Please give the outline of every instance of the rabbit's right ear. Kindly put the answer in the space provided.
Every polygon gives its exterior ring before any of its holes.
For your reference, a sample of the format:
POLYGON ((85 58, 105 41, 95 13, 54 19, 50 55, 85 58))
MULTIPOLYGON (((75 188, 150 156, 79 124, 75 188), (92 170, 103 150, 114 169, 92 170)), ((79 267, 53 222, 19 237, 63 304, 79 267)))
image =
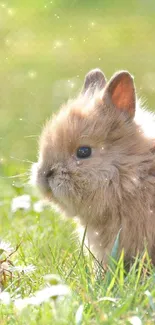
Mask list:
POLYGON ((113 76, 107 84, 105 89, 104 92, 103 99, 104 97, 104 102, 111 106, 111 105, 119 112, 123 114, 129 118, 134 118, 136 106, 136 92, 133 78, 129 72, 127 71, 118 71, 118 72, 113 75, 113 76))
POLYGON ((84 94, 87 90, 91 90, 90 91, 92 95, 94 93, 96 89, 102 90, 105 87, 106 83, 106 79, 103 73, 100 69, 94 69, 89 72, 88 73, 85 77, 84 84, 82 88, 82 94, 84 94))

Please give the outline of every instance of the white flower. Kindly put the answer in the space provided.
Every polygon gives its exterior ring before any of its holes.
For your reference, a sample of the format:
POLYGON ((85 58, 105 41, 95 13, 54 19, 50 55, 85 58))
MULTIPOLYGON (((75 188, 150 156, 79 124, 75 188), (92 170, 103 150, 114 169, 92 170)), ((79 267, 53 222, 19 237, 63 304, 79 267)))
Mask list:
POLYGON ((128 320, 131 325, 142 325, 142 323, 139 317, 135 316, 133 316, 128 319, 128 320))
POLYGON ((40 200, 40 201, 35 202, 33 205, 33 210, 38 213, 41 213, 44 209, 45 207, 45 203, 44 202, 40 200))
POLYGON ((71 293, 68 287, 69 286, 59 284, 57 285, 53 285, 45 288, 35 293, 34 296, 22 299, 16 299, 14 305, 15 303, 15 307, 20 311, 29 305, 39 305, 44 302, 48 301, 51 297, 65 296, 71 293))
POLYGON ((0 295, 0 302, 6 305, 8 305, 10 303, 11 297, 10 299, 10 294, 9 293, 4 291, 5 292, 1 292, 0 295))
POLYGON ((53 274, 46 274, 44 277, 44 279, 48 284, 53 285, 59 284, 61 281, 61 277, 60 279, 59 275, 53 274))
POLYGON ((14 250, 11 246, 11 244, 3 241, 0 241, 0 254, 4 252, 10 253, 14 250))
POLYGON ((78 325, 82 324, 83 312, 84 306, 82 305, 81 304, 77 310, 75 317, 75 324, 78 325))
POLYGON ((30 195, 25 195, 27 194, 20 196, 19 196, 12 199, 11 208, 11 210, 13 213, 16 212, 16 211, 21 209, 27 211, 30 209, 31 205, 31 200, 30 195))
POLYGON ((22 272, 26 274, 34 272, 36 269, 37 268, 33 265, 29 265, 27 266, 13 266, 9 268, 11 271, 17 271, 18 273, 22 273, 22 272))

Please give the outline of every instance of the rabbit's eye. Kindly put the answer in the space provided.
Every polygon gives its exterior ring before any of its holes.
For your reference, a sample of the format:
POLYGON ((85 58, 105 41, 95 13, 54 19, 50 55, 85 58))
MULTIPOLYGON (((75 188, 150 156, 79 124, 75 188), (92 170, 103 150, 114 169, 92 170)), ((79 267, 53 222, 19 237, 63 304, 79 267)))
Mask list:
POLYGON ((83 158, 81 159, 86 158, 90 157, 91 153, 91 148, 87 146, 82 146, 84 147, 79 147, 77 150, 77 157, 79 158, 83 158))

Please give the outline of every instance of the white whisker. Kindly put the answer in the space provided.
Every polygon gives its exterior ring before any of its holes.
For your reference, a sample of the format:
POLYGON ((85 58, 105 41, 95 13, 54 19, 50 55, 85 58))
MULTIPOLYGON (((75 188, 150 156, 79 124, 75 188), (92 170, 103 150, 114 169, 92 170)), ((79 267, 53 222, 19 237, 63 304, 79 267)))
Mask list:
POLYGON ((24 138, 29 138, 38 137, 38 135, 26 135, 28 136, 24 136, 24 138))
POLYGON ((51 189, 53 190, 57 190, 64 182, 63 180, 59 185, 51 189))
POLYGON ((10 176, 0 176, 0 178, 7 179, 11 179, 21 177, 26 176, 29 174, 26 172, 21 174, 10 176))
POLYGON ((11 156, 10 157, 10 158, 21 162, 24 162, 33 164, 34 162, 27 159, 23 160, 25 159, 21 159, 11 156))

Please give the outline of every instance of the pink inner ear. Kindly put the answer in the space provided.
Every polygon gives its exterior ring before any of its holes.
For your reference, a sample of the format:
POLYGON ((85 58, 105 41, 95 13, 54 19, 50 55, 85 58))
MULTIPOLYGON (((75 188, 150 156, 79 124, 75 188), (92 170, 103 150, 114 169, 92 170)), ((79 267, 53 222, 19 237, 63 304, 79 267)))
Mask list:
POLYGON ((114 78, 109 88, 111 97, 113 103, 116 108, 123 112, 127 112, 130 117, 133 117, 135 113, 135 91, 133 81, 130 75, 125 73, 123 75, 123 73, 114 78))

